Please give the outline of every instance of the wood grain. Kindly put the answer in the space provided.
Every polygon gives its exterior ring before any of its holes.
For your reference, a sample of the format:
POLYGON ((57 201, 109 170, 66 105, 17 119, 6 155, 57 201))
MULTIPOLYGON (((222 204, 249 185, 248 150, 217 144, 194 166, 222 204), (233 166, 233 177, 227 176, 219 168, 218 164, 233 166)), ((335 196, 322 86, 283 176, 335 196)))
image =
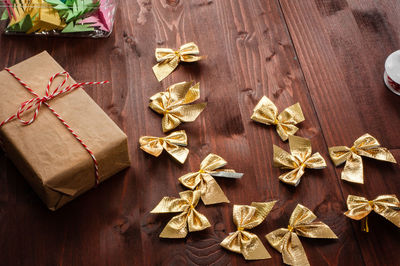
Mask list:
POLYGON ((306 205, 340 237, 336 240, 301 239, 311 265, 398 265, 399 229, 376 215, 370 215, 370 234, 361 233, 359 223, 347 219, 342 213, 346 210, 345 201, 348 194, 363 195, 372 198, 380 194, 394 193, 400 196, 400 166, 364 159, 366 183, 362 186, 353 185, 340 180, 341 168, 335 168, 328 158, 328 146, 351 145, 356 138, 367 132, 374 136, 400 160, 400 141, 397 134, 400 124, 400 99, 386 89, 382 81, 384 59, 400 45, 398 16, 400 4, 394 0, 375 1, 333 0, 185 0, 120 0, 114 32, 110 38, 99 40, 0 36, 0 68, 13 65, 45 49, 78 81, 111 79, 110 87, 87 87, 88 93, 128 135, 132 167, 116 176, 55 212, 48 211, 4 154, 0 153, 0 260, 5 265, 243 265, 245 261, 242 256, 224 250, 218 245, 228 233, 235 230, 232 218, 232 204, 249 204, 253 201, 279 200, 265 222, 251 231, 259 236, 273 259, 248 263, 254 265, 282 265, 281 255, 268 244, 263 236, 277 228, 286 227, 291 213, 297 203, 306 205), (177 240, 158 239, 159 234, 172 215, 148 214, 163 196, 177 196, 183 188, 176 179, 187 172, 197 170, 202 159, 211 151, 227 159, 229 167, 246 174, 241 180, 217 180, 232 203, 207 206, 200 204, 198 209, 207 216, 213 226, 207 230, 191 234, 185 239, 177 240), (161 117, 148 108, 149 97, 171 84, 186 80, 199 81, 201 88, 201 99, 209 105, 196 121, 179 126, 188 133, 190 154, 186 163, 181 167, 166 154, 154 158, 138 149, 138 138, 143 135, 162 136, 161 117), (311 138, 313 150, 320 152, 327 161, 327 169, 307 171, 297 189, 290 187, 278 181, 281 170, 272 167, 272 144, 288 149, 288 144, 282 142, 273 128, 252 122, 250 118, 253 108, 264 94, 273 100, 280 110, 299 101, 307 121, 301 123, 298 135, 311 138), (193 40, 209 58, 197 63, 182 65, 161 83, 157 82, 150 68, 155 64, 154 51, 156 47, 176 47, 193 40))

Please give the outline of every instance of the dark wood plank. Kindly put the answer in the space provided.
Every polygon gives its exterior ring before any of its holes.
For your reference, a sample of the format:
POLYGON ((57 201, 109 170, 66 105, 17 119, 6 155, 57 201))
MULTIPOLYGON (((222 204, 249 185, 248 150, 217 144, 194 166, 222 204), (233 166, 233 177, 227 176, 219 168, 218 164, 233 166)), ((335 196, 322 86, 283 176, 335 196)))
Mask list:
MULTIPOLYGON (((396 96, 386 89, 382 79, 386 57, 399 47, 399 20, 394 14, 399 14, 399 1, 384 1, 380 2, 370 1, 318 1, 285 1, 280 2, 314 103, 327 145, 351 145, 356 138, 367 132, 376 137, 384 147, 389 147, 399 162, 399 145, 398 130, 400 126, 400 98, 396 96)), ((365 234, 360 232, 359 223, 352 222, 359 241, 365 262, 369 265, 398 265, 399 261, 395 253, 400 247, 399 239, 400 231, 394 226, 380 218, 372 215, 373 223, 372 232, 365 234), (391 246, 387 249, 380 248, 384 246, 391 246)), ((400 166, 387 163, 364 159, 365 185, 358 185, 339 181, 345 197, 349 194, 362 195, 372 199, 381 194, 396 194, 399 198, 400 184, 400 166)), ((338 180, 343 167, 336 170, 338 180)))

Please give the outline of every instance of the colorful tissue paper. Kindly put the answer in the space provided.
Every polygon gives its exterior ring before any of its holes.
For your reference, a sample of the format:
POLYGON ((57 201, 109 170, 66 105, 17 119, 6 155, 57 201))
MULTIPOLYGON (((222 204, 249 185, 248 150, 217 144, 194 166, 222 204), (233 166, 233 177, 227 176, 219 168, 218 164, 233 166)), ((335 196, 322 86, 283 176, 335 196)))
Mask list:
POLYGON ((245 205, 234 205, 233 210, 233 221, 237 228, 236 231, 231 233, 221 242, 221 246, 229 250, 243 255, 246 260, 258 260, 272 258, 257 235, 256 235, 245 230, 251 229, 261 224, 272 209, 276 202, 275 200, 270 202, 253 202, 251 206, 245 205))
POLYGON ((264 95, 254 109, 251 119, 257 122, 262 123, 268 125, 276 125, 276 131, 283 141, 287 140, 289 135, 293 135, 299 130, 295 125, 305 120, 302 110, 299 103, 297 103, 287 108, 278 115, 278 110, 274 103, 270 99, 265 96, 264 95))
POLYGON ((266 238, 272 247, 273 247, 282 254, 283 262, 288 265, 309 266, 309 264, 306 253, 298 236, 310 238, 319 238, 336 239, 338 238, 332 230, 325 224, 319 221, 315 221, 317 218, 313 212, 301 204, 298 204, 291 215, 288 227, 278 229, 266 235, 266 238))
POLYGON ((200 191, 185 191, 179 193, 180 197, 181 198, 165 197, 159 202, 159 204, 150 212, 154 214, 167 213, 180 213, 173 217, 164 228, 159 237, 162 238, 184 238, 187 236, 188 232, 201 231, 211 226, 211 225, 206 217, 195 209, 200 199, 200 191))
POLYGON ((313 154, 312 153, 311 143, 309 139, 289 135, 289 139, 290 153, 273 144, 273 150, 274 154, 273 158, 274 162, 274 167, 278 167, 282 169, 291 169, 291 171, 286 173, 279 176, 279 179, 283 182, 293 186, 297 186, 300 182, 301 178, 304 173, 306 168, 313 169, 322 169, 326 167, 326 163, 324 159, 318 152, 313 154))
POLYGON ((149 107, 158 113, 163 115, 162 124, 163 132, 167 132, 177 127, 183 122, 193 122, 197 118, 207 105, 207 103, 203 103, 191 104, 200 98, 200 83, 193 84, 193 82, 180 82, 168 87, 165 92, 161 92, 156 94, 151 97, 149 107))
POLYGON ((196 172, 190 173, 180 177, 179 180, 181 184, 190 189, 195 190, 199 190, 201 193, 201 199, 205 205, 215 204, 225 202, 230 202, 226 196, 214 178, 215 177, 240 178, 244 175, 241 173, 237 173, 233 170, 229 169, 219 169, 228 163, 221 157, 215 154, 210 154, 200 163, 200 170, 196 172))
POLYGON ((191 42, 181 46, 178 50, 174 51, 173 49, 167 48, 156 48, 155 55, 156 59, 158 63, 153 67, 153 71, 158 81, 161 81, 176 69, 180 62, 195 62, 200 60, 204 58, 203 56, 199 56, 199 48, 195 43, 191 42))
MULTIPOLYGON (((69 75, 46 51, 0 72, 0 137, 6 152, 22 174, 49 209, 55 210, 122 170, 130 166, 127 138, 125 134, 90 97, 82 88, 80 84, 75 82, 69 75), (17 78, 25 82, 23 86, 17 78)), ((96 84, 88 81, 87 85, 96 84)))
POLYGON ((91 36, 98 37, 106 36, 110 34, 112 27, 115 10, 115 4, 113 0, 26 0, 16 1, 2 0, 6 6, 7 13, 4 13, 1 19, 10 19, 5 33, 11 33, 16 32, 29 34, 33 33, 38 34, 68 33, 91 32, 91 36))
POLYGON ((185 130, 177 131, 172 133, 165 137, 142 136, 139 140, 140 148, 144 151, 156 157, 158 157, 162 152, 164 150, 169 154, 176 160, 182 164, 185 162, 187 157, 189 153, 189 149, 186 148, 187 144, 187 136, 185 130))
POLYGON ((363 165, 362 159, 362 155, 363 156, 382 161, 385 161, 393 163, 397 163, 394 157, 389 150, 381 146, 379 142, 374 137, 367 133, 360 137, 356 140, 351 148, 344 146, 340 146, 330 147, 329 150, 330 156, 335 165, 338 166, 345 162, 346 162, 344 169, 341 174, 341 179, 350 182, 362 184, 364 183, 363 165))
POLYGON ((369 232, 368 221, 368 217, 369 213, 373 211, 382 216, 391 222, 396 226, 400 228, 400 202, 396 196, 397 195, 383 195, 379 196, 373 200, 368 200, 364 197, 349 195, 347 199, 347 203, 348 211, 344 213, 347 217, 356 220, 362 220, 362 231, 369 232))

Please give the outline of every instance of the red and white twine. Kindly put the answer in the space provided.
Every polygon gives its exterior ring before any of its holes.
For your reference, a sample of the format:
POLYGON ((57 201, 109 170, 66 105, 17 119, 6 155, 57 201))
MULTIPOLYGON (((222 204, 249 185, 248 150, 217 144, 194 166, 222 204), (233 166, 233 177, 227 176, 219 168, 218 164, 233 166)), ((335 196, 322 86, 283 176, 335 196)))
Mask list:
POLYGON ((32 94, 36 97, 21 103, 16 113, 0 123, 0 127, 9 122, 17 118, 22 123, 25 125, 29 125, 33 123, 36 119, 38 115, 41 105, 43 104, 49 108, 49 109, 79 142, 85 149, 89 154, 94 162, 95 174, 95 184, 98 185, 99 181, 99 174, 98 163, 96 159, 94 154, 77 134, 73 130, 66 122, 48 103, 48 101, 58 96, 72 91, 84 85, 99 85, 109 83, 109 81, 76 83, 62 88, 70 77, 69 72, 60 72, 51 77, 48 84, 46 88, 45 96, 41 97, 36 93, 24 82, 12 72, 9 68, 5 68, 18 82, 32 94), (64 80, 61 83, 53 92, 50 92, 50 88, 53 82, 59 76, 65 76, 64 80), (21 118, 22 114, 26 111, 30 110, 32 108, 36 108, 32 118, 28 121, 21 118))

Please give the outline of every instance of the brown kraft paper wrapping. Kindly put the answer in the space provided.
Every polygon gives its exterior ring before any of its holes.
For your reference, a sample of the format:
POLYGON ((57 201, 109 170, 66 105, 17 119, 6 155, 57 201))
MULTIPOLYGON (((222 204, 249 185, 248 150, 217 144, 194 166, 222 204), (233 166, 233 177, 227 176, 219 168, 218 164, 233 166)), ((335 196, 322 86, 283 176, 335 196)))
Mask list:
MULTIPOLYGON (((17 119, 6 124, 0 128, 0 137, 3 142, 5 151, 20 171, 49 209, 55 210, 95 186, 95 174, 93 160, 84 148, 46 106, 42 104, 37 119, 30 125, 24 125, 17 119)), ((101 182, 130 165, 127 141, 127 137, 119 128, 91 98, 81 87, 80 88, 71 92, 59 96, 49 101, 49 105, 59 114, 88 146, 90 150, 94 153, 99 165, 99 178, 101 182)), ((47 85, 51 76, 64 70, 47 52, 43 52, 10 68, 14 73, 31 87, 39 96, 43 96, 47 85)), ((0 74, 0 122, 14 114, 21 103, 34 97, 14 78, 4 69, 0 74)), ((22 118, 29 120, 33 113, 33 108, 24 114, 22 118)), ((63 78, 59 77, 53 83, 51 91, 60 84, 63 78)), ((65 86, 75 83, 71 77, 65 86)), ((105 87, 97 89, 110 89, 105 87)))

